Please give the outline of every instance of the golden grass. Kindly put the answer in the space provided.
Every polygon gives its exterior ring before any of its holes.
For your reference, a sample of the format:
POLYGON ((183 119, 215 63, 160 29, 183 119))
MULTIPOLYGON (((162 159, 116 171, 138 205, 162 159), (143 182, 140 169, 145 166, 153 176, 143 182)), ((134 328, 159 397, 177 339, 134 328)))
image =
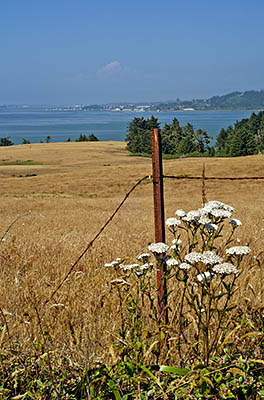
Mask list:
MULTIPOLYGON (((116 331, 119 321, 116 304, 109 289, 109 274, 103 264, 119 256, 134 258, 154 239, 152 193, 152 183, 141 184, 131 196, 92 248, 77 266, 74 272, 48 305, 43 305, 75 260, 122 200, 125 194, 137 180, 146 175, 151 175, 151 159, 129 156, 125 149, 125 143, 113 142, 96 142, 92 143, 57 143, 24 145, 0 148, 1 236, 16 217, 31 211, 31 215, 24 216, 11 229, 1 247, 0 298, 1 322, 6 324, 7 330, 2 340, 2 347, 17 341, 25 347, 34 341, 39 335, 39 318, 41 318, 43 329, 47 329, 56 340, 58 348, 64 351, 68 347, 77 354, 89 353, 89 358, 93 355, 105 357, 112 333, 116 331), (31 160, 39 165, 14 165, 18 160, 24 162, 31 160)), ((206 200, 219 200, 236 207, 234 217, 242 220, 244 225, 238 233, 242 244, 250 243, 255 255, 263 250, 264 211, 263 207, 264 191, 264 181, 206 181, 206 200)), ((206 176, 264 176, 262 155, 231 159, 181 159, 164 161, 164 175, 201 175, 204 161, 206 165, 206 176)), ((201 206, 201 181, 174 180, 165 179, 165 195, 166 217, 174 216, 175 209, 182 208, 187 211, 201 206)), ((244 291, 251 285, 253 289, 247 293, 248 301, 257 306, 263 304, 262 272, 257 269, 252 277, 249 270, 246 275, 244 291)))

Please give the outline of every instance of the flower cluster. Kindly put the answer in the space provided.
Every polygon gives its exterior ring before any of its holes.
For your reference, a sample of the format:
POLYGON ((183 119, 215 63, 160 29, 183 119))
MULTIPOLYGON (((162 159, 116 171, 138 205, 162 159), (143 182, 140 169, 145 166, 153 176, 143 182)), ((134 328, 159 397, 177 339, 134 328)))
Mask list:
MULTIPOLYGON (((199 208, 198 210, 192 210, 187 213, 183 210, 180 209, 175 212, 176 216, 180 218, 182 222, 191 225, 204 225, 208 230, 212 232, 218 230, 217 222, 222 221, 226 218, 231 218, 234 208, 224 203, 217 201, 210 201, 205 204, 203 208, 199 208)), ((242 225, 241 221, 233 218, 230 222, 234 228, 238 226, 242 225)), ((169 218, 168 220, 173 220, 173 218, 169 218)), ((181 224, 177 224, 177 226, 181 224)))
POLYGON ((180 225, 181 223, 181 221, 176 218, 171 217, 173 218, 168 218, 166 221, 166 225, 170 227, 174 227, 180 225))
MULTIPOLYGON (((226 254, 222 257, 210 249, 217 249, 214 243, 215 238, 219 237, 223 227, 224 219, 231 218, 234 208, 220 201, 209 201, 201 208, 187 212, 181 209, 176 210, 176 217, 168 218, 165 223, 173 234, 174 238, 171 246, 163 242, 151 243, 148 247, 149 252, 143 253, 138 256, 136 263, 126 264, 122 264, 120 257, 110 263, 104 265, 107 267, 113 267, 124 273, 128 273, 135 272, 139 277, 147 271, 152 269, 154 263, 150 263, 151 253, 155 257, 156 261, 166 263, 168 270, 186 270, 197 271, 195 275, 199 282, 207 281, 219 275, 224 279, 225 276, 232 274, 237 275, 239 271, 237 268, 241 260, 241 256, 248 254, 251 249, 247 246, 237 246, 231 247, 226 250, 226 254), (186 249, 187 245, 182 244, 181 234, 183 230, 197 236, 200 230, 202 241, 193 235, 193 242, 188 244, 189 250, 186 255, 186 249), (235 262, 235 256, 238 256, 238 265, 236 266, 229 262, 231 259, 235 262), (199 251, 201 247, 203 250, 199 251)), ((231 235, 233 235, 235 228, 242 225, 242 221, 232 218, 229 222, 232 227, 231 235)))
POLYGON ((213 267, 212 269, 215 273, 222 274, 233 274, 231 273, 237 274, 238 272, 237 268, 233 265, 229 263, 225 262, 225 263, 218 264, 213 267))
POLYGON ((168 251, 169 247, 167 244, 160 242, 156 243, 153 243, 148 246, 149 251, 153 252, 151 253, 159 254, 166 253, 168 251))
MULTIPOLYGON (((139 263, 123 264, 122 265, 120 257, 110 263, 104 263, 105 267, 109 268, 113 267, 119 271, 120 272, 126 273, 135 272, 137 276, 140 276, 144 274, 147 270, 151 270, 153 268, 154 264, 148 262, 150 257, 150 253, 143 253, 138 256, 138 260, 142 262, 141 266, 139 263)), ((115 279, 115 283, 121 283, 122 278, 120 282, 119 282, 118 278, 116 281, 115 279)))
POLYGON ((250 248, 247 246, 236 246, 232 247, 226 250, 226 254, 231 255, 245 255, 249 253, 250 252, 250 248))

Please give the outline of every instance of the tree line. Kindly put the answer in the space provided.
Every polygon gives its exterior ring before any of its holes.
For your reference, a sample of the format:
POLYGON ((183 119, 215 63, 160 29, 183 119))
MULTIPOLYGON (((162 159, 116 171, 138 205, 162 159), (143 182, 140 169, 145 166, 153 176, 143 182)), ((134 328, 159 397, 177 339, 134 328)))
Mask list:
MULTIPOLYGON (((208 135, 207 131, 202 129, 194 130, 193 126, 189 123, 184 126, 180 126, 179 122, 175 117, 170 124, 166 124, 161 128, 162 146, 162 150, 164 155, 185 156, 242 156, 256 154, 264 150, 264 110, 256 114, 253 112, 249 118, 238 121, 232 126, 230 126, 226 129, 222 128, 219 133, 216 139, 215 146, 210 145, 212 137, 208 135)), ((147 120, 143 117, 136 117, 128 124, 126 137, 127 149, 132 153, 151 154, 151 129, 160 128, 160 124, 157 119, 153 116, 147 120)))
MULTIPOLYGON (((199 129, 195 131, 193 127, 190 123, 181 127, 178 120, 174 118, 171 124, 165 124, 161 130, 162 136, 162 149, 164 154, 171 155, 183 155, 195 153, 202 154, 214 152, 213 148, 209 146, 210 141, 212 137, 207 134, 206 130, 199 129)), ((157 119, 153 116, 149 119, 147 119, 136 117, 128 124, 128 133, 126 137, 127 148, 130 152, 134 153, 151 154, 151 129, 160 128, 160 124, 157 119)))
MULTIPOLYGON (((84 142, 99 141, 99 139, 92 133, 87 136, 86 135, 81 133, 79 137, 76 140, 75 138, 75 142, 84 142)), ((11 146, 15 144, 10 140, 10 137, 1 137, 0 140, 0 146, 11 146)), ((22 143, 20 144, 31 144, 31 143, 28 139, 22 138, 22 143)), ((45 140, 46 143, 49 143, 51 139, 51 136, 47 136, 45 140)), ((65 141, 70 142, 71 142, 71 138, 70 137, 65 141)), ((41 138, 40 143, 43 143, 43 141, 41 138)))

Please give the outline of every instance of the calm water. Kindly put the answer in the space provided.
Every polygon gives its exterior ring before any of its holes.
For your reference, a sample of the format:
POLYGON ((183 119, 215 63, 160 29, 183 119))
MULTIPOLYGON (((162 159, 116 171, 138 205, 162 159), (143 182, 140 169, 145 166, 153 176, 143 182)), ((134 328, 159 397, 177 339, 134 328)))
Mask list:
POLYGON ((209 134, 215 138, 222 127, 233 125, 236 120, 249 117, 253 111, 241 111, 177 112, 144 113, 100 111, 49 111, 42 109, 22 109, 17 108, 3 109, 0 108, 0 137, 4 137, 9 136, 15 144, 21 144, 23 137, 33 143, 38 143, 42 140, 44 141, 47 136, 51 136, 51 142, 61 142, 65 141, 70 137, 73 142, 82 133, 88 135, 93 132, 101 141, 125 141, 127 123, 135 117, 140 117, 149 118, 152 114, 159 119, 162 127, 165 122, 170 123, 175 116, 178 119, 181 125, 185 125, 189 122, 193 125, 195 129, 205 129, 209 134))

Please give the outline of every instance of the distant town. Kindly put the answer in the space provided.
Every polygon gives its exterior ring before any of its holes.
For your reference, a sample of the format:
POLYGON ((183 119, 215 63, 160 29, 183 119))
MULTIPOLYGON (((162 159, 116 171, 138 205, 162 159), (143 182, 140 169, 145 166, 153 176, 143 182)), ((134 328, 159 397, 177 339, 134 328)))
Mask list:
MULTIPOLYGON (((238 92, 232 92, 222 96, 214 96, 208 99, 202 99, 182 100, 178 98, 174 100, 162 102, 125 103, 93 104, 79 104, 64 106, 41 106, 39 107, 51 111, 65 111, 69 110, 74 111, 85 111, 92 110, 118 112, 162 112, 185 111, 199 111, 222 110, 260 110, 264 109, 264 90, 255 91, 254 89, 250 91, 238 92)), ((36 108, 36 106, 31 106, 26 104, 21 106, 13 105, 0 105, 0 108, 21 107, 25 109, 32 108, 36 108)))

